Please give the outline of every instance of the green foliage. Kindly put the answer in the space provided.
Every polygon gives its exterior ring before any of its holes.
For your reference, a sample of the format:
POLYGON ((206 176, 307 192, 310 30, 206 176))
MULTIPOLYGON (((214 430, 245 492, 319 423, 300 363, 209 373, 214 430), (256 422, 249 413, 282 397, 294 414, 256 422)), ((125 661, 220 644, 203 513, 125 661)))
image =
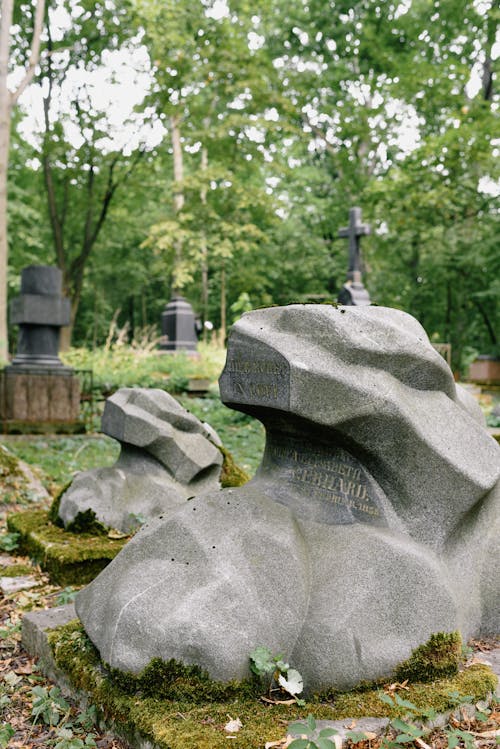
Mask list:
POLYGON ((297 697, 303 690, 303 682, 301 674, 282 659, 282 655, 273 655, 271 651, 265 646, 257 646, 250 655, 250 668, 252 672, 261 679, 266 675, 272 674, 268 689, 269 695, 277 689, 286 693, 294 699, 298 705, 302 706, 306 703, 297 697))
POLYGON ((316 726, 316 721, 312 714, 309 714, 305 723, 295 723, 289 726, 288 730, 290 734, 295 734, 299 733, 307 738, 294 739, 289 745, 289 749, 335 749, 335 744, 327 738, 338 733, 335 729, 324 729, 320 730, 315 740, 316 726))
POLYGON ((45 435, 35 439, 23 439, 19 438, 12 442, 8 442, 10 450, 17 456, 31 465, 41 468, 45 476, 50 476, 52 480, 58 487, 59 496, 69 485, 75 472, 112 465, 118 457, 120 450, 119 443, 103 434, 97 437, 78 435, 73 436, 45 435))
POLYGON ((441 632, 432 635, 426 643, 417 647, 406 661, 400 664, 395 670, 395 678, 399 681, 407 680, 423 682, 454 675, 457 671, 462 660, 462 640, 459 632, 445 633, 441 632))
POLYGON ((0 749, 5 749, 7 748, 11 738, 16 734, 14 729, 10 723, 7 723, 0 727, 0 749))
POLYGON ((58 724, 62 715, 64 715, 70 708, 69 704, 62 696, 59 687, 53 687, 49 689, 39 686, 35 686, 32 690, 33 707, 31 713, 35 724, 40 717, 47 726, 54 726, 58 724))
POLYGON ((74 735, 73 731, 70 728, 64 727, 58 730, 56 734, 58 740, 54 745, 54 749, 83 749, 97 747, 93 735, 87 735, 84 740, 74 735))
POLYGON ((9 533, 4 533, 0 535, 0 549, 4 551, 13 551, 19 547, 19 543, 20 534, 15 532, 9 533))
POLYGON ((150 349, 139 350, 132 345, 119 342, 107 347, 91 350, 82 348, 72 349, 61 356, 65 363, 77 369, 93 369, 94 388, 97 393, 109 395, 120 387, 154 387, 175 393, 185 391, 189 379, 194 377, 207 378, 212 381, 219 377, 224 362, 225 350, 215 346, 199 344, 201 355, 199 359, 191 358, 184 352, 174 355, 162 354, 150 349))
POLYGON ((59 606, 65 605, 69 603, 73 602, 76 596, 77 592, 73 587, 67 586, 59 592, 56 598, 56 604, 59 606))

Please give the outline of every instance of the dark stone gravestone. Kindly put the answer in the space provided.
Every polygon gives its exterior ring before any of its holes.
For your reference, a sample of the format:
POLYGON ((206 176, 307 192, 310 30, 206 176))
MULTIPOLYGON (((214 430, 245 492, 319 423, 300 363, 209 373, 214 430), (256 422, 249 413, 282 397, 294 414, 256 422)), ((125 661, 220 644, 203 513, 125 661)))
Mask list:
POLYGON ((266 428, 266 448, 256 476, 244 486, 203 494, 147 522, 112 562, 77 598, 76 610, 104 662, 123 671, 139 672, 155 657, 197 664, 222 681, 248 676, 249 655, 259 644, 282 656, 301 672, 307 690, 350 687, 361 681, 391 677, 391 671, 434 633, 460 631, 464 639, 497 630, 499 619, 499 579, 495 572, 499 552, 500 448, 484 429, 484 418, 474 400, 454 382, 451 371, 415 319, 401 311, 372 306, 312 305, 269 308, 245 313, 232 328, 220 390, 223 403, 258 418, 266 428))
POLYGON ((338 233, 339 237, 349 239, 349 262, 346 282, 343 286, 338 296, 338 300, 342 305, 357 306, 363 306, 372 304, 368 292, 362 283, 360 238, 370 234, 371 230, 370 226, 361 222, 361 210, 358 206, 350 209, 349 214, 349 226, 340 229, 338 233))
POLYGON ((194 312, 188 301, 183 297, 179 295, 174 295, 171 300, 166 306, 161 317, 161 328, 162 334, 159 347, 161 351, 174 353, 179 351, 196 352, 197 342, 196 320, 194 312))
POLYGON ((51 431, 55 430, 70 431, 81 430, 82 424, 79 420, 80 396, 80 384, 72 368, 64 366, 58 356, 60 328, 70 323, 70 301, 62 295, 62 273, 58 268, 34 265, 23 269, 21 279, 21 294, 11 302, 10 309, 11 323, 19 325, 19 332, 17 352, 11 364, 3 370, 1 407, 4 431, 51 431))

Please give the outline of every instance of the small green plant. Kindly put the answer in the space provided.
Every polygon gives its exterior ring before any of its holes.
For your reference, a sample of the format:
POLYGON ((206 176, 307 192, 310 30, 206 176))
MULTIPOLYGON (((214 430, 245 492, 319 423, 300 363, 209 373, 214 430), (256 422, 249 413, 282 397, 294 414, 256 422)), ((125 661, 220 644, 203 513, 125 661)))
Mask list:
POLYGON ((80 713, 74 722, 85 730, 88 731, 96 725, 98 721, 97 710, 95 705, 89 705, 86 710, 80 713))
MULTIPOLYGON (((389 723, 389 728, 396 732, 395 738, 390 739, 385 736, 382 740, 381 749, 397 749, 406 744, 412 744, 422 738, 427 732, 422 728, 415 725, 410 719, 421 718, 431 721, 435 719, 437 714, 434 709, 423 710, 407 700, 403 699, 397 694, 392 697, 381 692, 379 696, 381 700, 392 707, 396 706, 404 708, 408 711, 404 719, 396 718, 389 723)), ((445 727, 444 732, 447 738, 448 749, 455 749, 461 742, 466 749, 474 749, 475 745, 474 734, 455 728, 449 729, 445 727)), ((461 695, 457 692, 450 692, 449 695, 453 704, 459 706, 472 703, 472 696, 466 695, 461 695)), ((474 716, 476 720, 487 720, 487 713, 476 709, 474 716)))
POLYGON ((0 550, 7 551, 12 551, 18 548, 18 541, 21 534, 15 533, 4 533, 0 535, 0 550))
POLYGON ((14 729, 10 723, 5 723, 0 729, 0 749, 6 749, 9 743, 11 738, 16 734, 14 729))
POLYGON ((85 749, 96 746, 94 735, 90 734, 85 737, 85 740, 75 736, 71 728, 64 726, 57 731, 57 736, 55 745, 55 749, 85 749))
POLYGON ((290 668, 290 665, 283 660, 281 655, 274 656, 268 648, 263 646, 259 646, 250 654, 250 664, 252 672, 261 678, 271 673, 271 678, 268 690, 268 694, 271 699, 273 692, 282 690, 291 696, 299 706, 305 705, 305 701, 297 697, 303 690, 303 680, 301 675, 296 669, 290 668))
POLYGON ((7 639, 13 635, 19 634, 21 631, 21 621, 14 623, 9 617, 4 623, 5 627, 0 628, 0 639, 7 639))
POLYGON ((77 592, 72 586, 68 586, 59 592, 56 598, 56 602, 58 606, 66 605, 74 601, 77 592))
POLYGON ((332 736, 338 733, 335 729, 326 728, 319 731, 318 737, 314 739, 317 726, 315 718, 310 713, 305 722, 298 722, 290 725, 287 731, 291 734, 300 734, 301 738, 294 739, 288 746, 288 749, 335 749, 335 743, 331 741, 328 737, 332 736))
POLYGON ((11 702, 11 698, 7 695, 4 694, 0 696, 0 711, 3 711, 11 702))
POLYGON ((44 723, 52 727, 59 723, 61 716, 69 712, 70 706, 62 696, 59 687, 53 687, 49 690, 43 687, 35 686, 32 690, 33 706, 31 714, 34 719, 34 725, 41 716, 44 723))

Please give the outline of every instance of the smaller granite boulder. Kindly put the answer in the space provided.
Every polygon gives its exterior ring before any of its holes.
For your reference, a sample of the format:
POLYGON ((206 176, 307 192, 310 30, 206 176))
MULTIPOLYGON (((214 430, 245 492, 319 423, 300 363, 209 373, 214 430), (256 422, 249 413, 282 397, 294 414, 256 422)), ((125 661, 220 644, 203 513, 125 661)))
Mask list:
POLYGON ((217 446, 218 439, 211 427, 205 425, 180 405, 172 396, 158 389, 122 388, 107 400, 102 419, 102 431, 121 442, 121 454, 113 467, 80 472, 60 500, 59 517, 66 528, 74 522, 78 515, 91 510, 99 522, 127 533, 141 523, 143 518, 150 518, 175 509, 192 496, 219 488, 219 481, 223 457, 217 446))

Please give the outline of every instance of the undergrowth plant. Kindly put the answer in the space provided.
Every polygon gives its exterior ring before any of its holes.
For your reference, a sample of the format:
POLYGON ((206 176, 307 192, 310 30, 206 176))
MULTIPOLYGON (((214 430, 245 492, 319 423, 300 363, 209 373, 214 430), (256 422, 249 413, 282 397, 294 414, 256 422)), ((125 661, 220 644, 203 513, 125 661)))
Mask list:
POLYGON ((303 680, 301 674, 282 659, 282 655, 274 655, 267 647, 259 646, 250 654, 250 664, 252 672, 261 678, 271 674, 271 677, 268 688, 268 695, 271 700, 273 693, 283 691, 287 693, 299 706, 305 706, 305 701, 297 697, 303 690, 303 680))

